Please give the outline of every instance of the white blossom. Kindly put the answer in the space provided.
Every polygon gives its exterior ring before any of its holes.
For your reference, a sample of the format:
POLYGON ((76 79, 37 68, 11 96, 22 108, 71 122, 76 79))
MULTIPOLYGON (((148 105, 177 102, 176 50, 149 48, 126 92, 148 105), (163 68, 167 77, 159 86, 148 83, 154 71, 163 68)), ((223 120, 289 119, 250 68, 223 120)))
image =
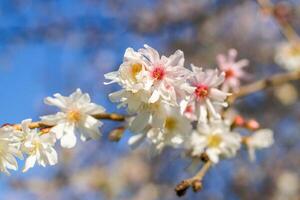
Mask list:
POLYGON ((57 162, 57 153, 55 149, 53 148, 55 144, 56 140, 56 136, 51 133, 46 133, 44 134, 38 131, 38 129, 31 129, 27 126, 31 123, 32 119, 26 119, 28 120, 23 120, 21 124, 22 128, 22 137, 21 150, 29 156, 26 159, 24 169, 23 167, 23 172, 25 172, 29 169, 33 167, 36 163, 44 167, 46 167, 46 165, 55 165, 57 162))
POLYGON ((93 117, 94 115, 104 113, 105 109, 103 107, 93 103, 91 103, 90 96, 86 93, 83 94, 79 88, 75 92, 68 97, 63 96, 59 94, 55 94, 53 98, 48 96, 45 100, 45 104, 56 106, 62 110, 54 115, 49 115, 41 117, 43 123, 55 126, 51 130, 61 142, 61 146, 67 148, 71 148, 75 146, 77 140, 75 134, 76 132, 80 133, 80 138, 84 141, 89 138, 96 139, 101 135, 99 128, 102 126, 102 122, 93 117))
POLYGON ((9 126, 5 126, 1 128, 0 129, 0 171, 5 173, 9 175, 10 174, 8 170, 17 170, 18 168, 18 164, 16 158, 17 157, 21 159, 23 158, 22 153, 19 147, 20 147, 18 138, 14 136, 16 132, 13 127, 9 126))
POLYGON ((224 91, 229 91, 231 90, 236 91, 239 89, 240 85, 240 81, 247 78, 247 73, 245 73, 244 68, 244 67, 248 66, 249 62, 247 59, 243 59, 238 61, 236 61, 237 54, 237 50, 231 48, 228 52, 228 56, 221 54, 218 55, 217 58, 218 65, 220 70, 225 72, 225 79, 221 89, 224 91))
POLYGON ((133 114, 142 111, 143 108, 149 104, 150 105, 152 105, 148 103, 149 94, 147 91, 143 90, 141 90, 135 93, 133 93, 129 91, 123 90, 119 90, 121 91, 114 92, 109 95, 110 100, 113 102, 120 103, 118 106, 119 107, 127 107, 127 111, 131 114, 133 114))
POLYGON ((144 60, 142 55, 138 52, 135 51, 131 48, 127 48, 125 52, 123 62, 120 66, 118 70, 118 71, 111 72, 104 75, 106 79, 108 79, 112 81, 105 84, 116 83, 117 83, 122 87, 124 91, 129 91, 133 93, 135 93, 143 89, 144 90, 149 90, 151 86, 150 84, 151 84, 147 78, 147 73, 145 67, 146 64, 144 60))
POLYGON ((224 82, 225 76, 225 72, 220 73, 216 70, 210 70, 210 69, 203 71, 203 69, 192 65, 193 77, 190 79, 191 87, 187 88, 190 95, 186 101, 182 101, 181 106, 182 111, 184 111, 188 105, 194 104, 196 115, 199 122, 207 122, 208 113, 210 113, 214 119, 220 119, 220 115, 217 111, 217 107, 223 106, 225 107, 227 106, 226 99, 230 94, 222 91, 217 88, 224 82))
POLYGON ((198 156, 202 154, 202 153, 206 153, 211 161, 217 164, 220 158, 221 157, 229 158, 235 156, 238 149, 240 149, 241 143, 241 136, 237 133, 231 131, 229 125, 223 121, 215 121, 208 123, 202 123, 198 124, 197 130, 193 132, 190 139, 187 144, 187 147, 192 149, 192 156, 198 156))
POLYGON ((177 50, 175 53, 168 57, 164 56, 160 56, 158 52, 154 49, 147 45, 144 45, 145 48, 140 49, 139 51, 143 56, 146 63, 145 67, 148 73, 148 77, 150 77, 152 88, 151 95, 149 99, 149 103, 155 103, 161 98, 167 103, 174 105, 176 105, 178 100, 177 95, 182 96, 182 88, 185 86, 186 80, 189 75, 190 71, 184 67, 184 55, 181 50, 177 50))
POLYGON ((266 148, 270 147, 274 142, 273 131, 269 129, 260 129, 252 134, 252 135, 246 138, 246 144, 247 146, 250 159, 250 160, 254 161, 255 159, 255 150, 259 149, 266 148))
POLYGON ((124 57, 124 61, 121 65, 118 71, 105 74, 105 77, 112 81, 108 83, 118 83, 122 88, 121 90, 110 94, 109 96, 112 101, 121 103, 120 106, 128 106, 129 111, 140 112, 140 105, 145 106, 142 104, 152 104, 161 101, 171 105, 177 105, 181 98, 184 97, 184 87, 186 87, 186 80, 190 73, 188 69, 184 68, 184 59, 183 52, 179 50, 169 57, 159 55, 157 51, 147 45, 143 48, 136 52, 130 48, 126 50, 124 57))
MULTIPOLYGON (((145 139, 149 140, 152 145, 153 149, 152 149, 154 153, 160 153, 165 146, 171 146, 177 148, 181 146, 186 138, 190 133, 192 128, 191 123, 187 118, 180 114, 179 108, 168 106, 170 105, 160 105, 164 107, 162 108, 162 112, 159 112, 160 115, 151 115, 146 121, 149 123, 146 123, 142 126, 138 128, 132 125, 135 121, 132 122, 131 129, 135 130, 134 134, 129 140, 129 146, 135 147, 139 144, 145 139)), ((135 123, 137 127, 144 122, 140 122, 142 119, 141 117, 137 117, 134 119, 141 123, 135 123)))
POLYGON ((300 46, 298 43, 294 43, 286 42, 284 43, 282 43, 277 46, 275 54, 275 62, 280 65, 286 69, 290 71, 299 70, 300 68, 300 46))

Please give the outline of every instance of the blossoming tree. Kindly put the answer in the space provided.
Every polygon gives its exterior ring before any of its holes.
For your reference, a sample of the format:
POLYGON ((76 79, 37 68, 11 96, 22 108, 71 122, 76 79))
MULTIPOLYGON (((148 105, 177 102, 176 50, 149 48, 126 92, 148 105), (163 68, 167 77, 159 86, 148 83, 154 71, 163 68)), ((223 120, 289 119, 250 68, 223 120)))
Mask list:
MULTIPOLYGON (((101 138, 101 127, 106 119, 120 122, 120 127, 110 133, 109 138, 114 141, 120 141, 125 129, 130 130, 132 134, 128 141, 128 145, 134 149, 145 143, 150 143, 150 155, 159 155, 167 146, 173 149, 180 149, 188 159, 201 161, 201 169, 192 177, 181 181, 175 188, 177 195, 182 196, 190 187, 196 192, 202 189, 202 180, 209 168, 216 166, 221 160, 233 158, 243 146, 247 148, 250 160, 255 160, 255 154, 256 150, 270 147, 274 142, 273 131, 260 125, 256 120, 243 118, 243 113, 238 113, 233 104, 236 99, 267 87, 284 83, 291 80, 299 79, 300 54, 298 36, 293 32, 287 31, 286 23, 280 22, 284 32, 289 40, 278 47, 275 57, 276 62, 286 68, 288 72, 270 77, 247 85, 242 84, 244 80, 248 80, 251 75, 243 69, 249 65, 248 59, 237 60, 238 52, 234 49, 229 49, 227 54, 220 54, 216 56, 218 65, 215 69, 185 64, 184 52, 177 50, 170 56, 160 55, 158 51, 147 45, 137 50, 128 47, 125 52, 123 62, 117 71, 108 73, 104 75, 107 80, 106 84, 118 84, 121 89, 113 92, 108 95, 111 101, 126 109, 127 114, 123 115, 106 112, 104 107, 92 102, 89 95, 78 89, 67 97, 57 93, 52 97, 45 98, 45 104, 57 107, 59 112, 40 117, 40 121, 34 122, 30 119, 25 119, 19 124, 4 124, 0 129, 0 171, 9 175, 9 170, 17 170, 18 166, 16 158, 25 159, 24 173, 37 164, 43 166, 54 165, 59 161, 55 147, 58 140, 62 148, 72 148, 76 145, 78 137, 83 141, 101 138)), ((262 8, 271 6, 261 1, 262 8)))

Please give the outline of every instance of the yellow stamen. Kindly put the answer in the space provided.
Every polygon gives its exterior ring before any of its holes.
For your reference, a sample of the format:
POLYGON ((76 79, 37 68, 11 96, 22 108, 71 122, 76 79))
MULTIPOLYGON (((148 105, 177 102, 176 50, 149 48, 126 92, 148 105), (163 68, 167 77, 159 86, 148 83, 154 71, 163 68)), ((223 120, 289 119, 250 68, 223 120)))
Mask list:
POLYGON ((76 122, 80 121, 81 117, 81 116, 80 112, 76 110, 73 110, 69 112, 68 111, 67 116, 68 120, 72 122, 76 122))
POLYGON ((214 148, 212 147, 218 147, 222 141, 222 139, 220 135, 219 135, 213 134, 215 135, 210 135, 208 138, 208 147, 214 148))
POLYGON ((142 64, 138 63, 134 63, 133 65, 132 63, 132 66, 131 70, 133 79, 136 80, 136 78, 137 74, 141 72, 142 70, 142 64))
POLYGON ((165 121, 165 127, 168 131, 172 131, 176 128, 176 124, 177 122, 175 118, 171 117, 167 117, 165 121))

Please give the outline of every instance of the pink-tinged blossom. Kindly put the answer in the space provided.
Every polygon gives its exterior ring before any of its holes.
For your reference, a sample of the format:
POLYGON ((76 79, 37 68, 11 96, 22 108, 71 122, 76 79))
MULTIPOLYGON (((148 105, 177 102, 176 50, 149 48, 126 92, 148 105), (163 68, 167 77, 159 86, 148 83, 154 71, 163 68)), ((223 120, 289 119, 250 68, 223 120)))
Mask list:
POLYGON ((186 80, 190 73, 190 71, 184 67, 184 55, 182 51, 178 50, 175 53, 168 57, 164 56, 165 55, 160 56, 158 52, 154 49, 147 45, 144 45, 145 48, 140 49, 139 52, 143 57, 146 64, 145 66, 148 73, 148 77, 152 86, 151 90, 151 94, 148 103, 154 103, 161 99, 162 100, 169 104, 176 105, 178 101, 177 96, 182 96, 182 88, 185 86, 186 80))
POLYGON ((247 78, 247 73, 245 73, 244 68, 244 67, 248 66, 249 62, 247 59, 243 59, 238 61, 236 61, 237 55, 237 50, 233 49, 230 49, 227 56, 223 54, 218 54, 217 59, 218 65, 220 70, 225 72, 225 79, 221 89, 224 91, 236 91, 239 89, 240 85, 240 81, 247 78))
POLYGON ((199 122, 206 122, 208 117, 208 112, 215 119, 220 119, 220 115, 217 111, 217 107, 227 107, 226 99, 230 94, 226 92, 221 91, 218 87, 224 82, 225 76, 225 72, 219 73, 218 70, 212 70, 210 69, 203 71, 203 69, 196 66, 192 65, 193 76, 189 79, 191 86, 186 90, 190 94, 186 101, 181 102, 181 108, 182 112, 186 111, 187 106, 191 106, 195 108, 195 113, 199 122))
POLYGON ((112 81, 108 83, 118 83, 122 88, 121 90, 110 94, 110 98, 112 101, 121 103, 120 106, 128 106, 129 112, 140 112, 145 105, 143 104, 153 104, 160 101, 172 105, 177 105, 185 95, 184 89, 187 85, 186 80, 190 73, 188 69, 184 68, 184 56, 182 51, 178 50, 172 55, 168 57, 159 55, 157 51, 145 44, 145 48, 139 49, 137 52, 130 48, 127 49, 124 56, 124 60, 118 71, 109 73, 104 76, 108 79, 112 81))

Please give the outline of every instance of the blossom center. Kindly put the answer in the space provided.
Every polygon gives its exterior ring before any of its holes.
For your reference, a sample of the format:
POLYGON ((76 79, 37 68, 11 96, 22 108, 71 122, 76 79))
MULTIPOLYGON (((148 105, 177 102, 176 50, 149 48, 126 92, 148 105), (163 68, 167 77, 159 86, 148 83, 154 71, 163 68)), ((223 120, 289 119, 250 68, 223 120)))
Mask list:
POLYGON ((151 75, 152 77, 153 78, 157 80, 162 80, 164 78, 165 72, 164 68, 160 66, 156 67, 155 66, 154 70, 153 70, 151 75))
POLYGON ((233 77, 235 74, 233 69, 229 69, 225 71, 225 78, 227 79, 233 77))
POLYGON ((208 147, 212 148, 217 147, 218 147, 222 141, 222 139, 220 135, 216 135, 216 134, 214 135, 210 135, 208 138, 208 145, 207 143, 208 147))
POLYGON ((80 112, 76 110, 73 110, 69 112, 68 111, 67 116, 68 120, 72 122, 76 122, 80 121, 81 117, 81 113, 80 112))
POLYGON ((131 72, 134 79, 136 79, 137 74, 141 72, 142 70, 142 64, 138 63, 133 63, 135 64, 132 64, 131 72))
POLYGON ((176 128, 176 124, 177 122, 175 118, 171 117, 167 117, 165 121, 165 127, 168 131, 172 131, 176 128))
POLYGON ((208 88, 206 85, 198 85, 195 90, 194 92, 197 98, 199 99, 203 99, 207 98, 209 93, 208 88))

